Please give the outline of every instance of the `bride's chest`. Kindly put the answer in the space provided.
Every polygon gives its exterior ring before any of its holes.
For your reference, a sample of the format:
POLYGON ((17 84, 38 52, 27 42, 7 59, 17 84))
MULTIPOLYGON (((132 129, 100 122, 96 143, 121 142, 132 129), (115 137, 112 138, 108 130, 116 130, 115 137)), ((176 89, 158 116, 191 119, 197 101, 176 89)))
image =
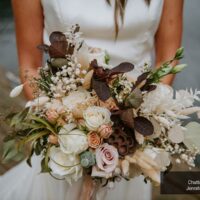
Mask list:
MULTIPOLYGON (((54 29, 62 31, 66 31, 67 27, 73 24, 79 24, 81 27, 81 31, 84 33, 85 37, 99 37, 106 38, 113 37, 114 34, 114 2, 116 0, 111 0, 113 3, 110 7, 106 2, 106 0, 41 0, 43 7, 45 20, 45 24, 46 28, 50 31, 54 31, 54 29)), ((136 38, 147 32, 153 32, 159 20, 159 11, 162 0, 152 0, 151 4, 155 4, 153 5, 147 6, 144 0, 129 0, 127 4, 125 12, 124 25, 120 32, 120 38, 136 38)))

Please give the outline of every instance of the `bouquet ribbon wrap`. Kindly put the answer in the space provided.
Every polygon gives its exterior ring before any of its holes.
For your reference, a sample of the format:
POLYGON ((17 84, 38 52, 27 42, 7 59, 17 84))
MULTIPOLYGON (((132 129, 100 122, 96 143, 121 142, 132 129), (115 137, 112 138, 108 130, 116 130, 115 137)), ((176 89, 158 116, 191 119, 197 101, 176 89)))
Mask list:
POLYGON ((100 200, 104 199, 104 196, 105 198, 107 192, 106 188, 102 188, 98 183, 92 180, 91 176, 86 175, 84 178, 81 192, 80 196, 80 200, 100 200))

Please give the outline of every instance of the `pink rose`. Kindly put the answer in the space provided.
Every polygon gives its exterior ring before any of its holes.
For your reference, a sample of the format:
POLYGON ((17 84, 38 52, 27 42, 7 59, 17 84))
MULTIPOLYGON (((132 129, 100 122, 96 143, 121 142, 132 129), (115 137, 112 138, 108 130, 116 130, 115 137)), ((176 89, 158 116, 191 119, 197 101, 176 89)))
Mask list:
POLYGON ((113 146, 110 145, 106 143, 102 144, 104 145, 98 146, 100 147, 96 149, 96 161, 98 168, 107 173, 113 172, 115 169, 118 163, 118 153, 117 149, 113 146))
POLYGON ((109 138, 113 131, 111 126, 109 125, 101 125, 99 129, 98 130, 99 133, 101 137, 106 139, 109 138))

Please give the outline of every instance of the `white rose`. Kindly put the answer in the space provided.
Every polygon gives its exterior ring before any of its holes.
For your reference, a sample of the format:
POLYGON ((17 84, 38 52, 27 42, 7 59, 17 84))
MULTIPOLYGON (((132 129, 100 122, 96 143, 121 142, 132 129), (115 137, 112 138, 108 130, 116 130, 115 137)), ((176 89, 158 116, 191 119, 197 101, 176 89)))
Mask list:
POLYGON ((86 109, 83 114, 83 117, 85 121, 86 125, 90 131, 91 130, 96 131, 100 126, 105 124, 109 124, 111 121, 110 117, 111 115, 110 111, 107 108, 95 106, 91 106, 86 109))
POLYGON ((66 154, 61 151, 60 148, 53 146, 50 150, 50 157, 49 166, 52 171, 53 174, 63 177, 65 177, 66 181, 71 184, 72 181, 76 181, 80 178, 82 177, 82 168, 80 164, 80 160, 79 156, 72 154, 66 154))
POLYGON ((67 107, 67 108, 71 110, 76 107, 76 105, 80 103, 84 103, 88 101, 91 97, 90 93, 82 88, 79 88, 78 91, 74 91, 69 93, 70 94, 62 99, 63 103, 63 105, 67 107))
POLYGON ((88 144, 87 137, 84 132, 78 129, 73 129, 77 126, 76 125, 72 123, 73 124, 68 124, 63 127, 60 131, 58 137, 58 141, 60 145, 61 150, 65 153, 68 154, 73 154, 71 153, 78 154, 79 154, 84 151, 88 148, 88 144))
POLYGON ((156 89, 148 93, 144 96, 144 101, 141 106, 141 109, 143 113, 153 113, 160 114, 164 112, 172 109, 172 106, 174 106, 173 93, 173 88, 169 86, 161 83, 156 85, 157 87, 156 89))

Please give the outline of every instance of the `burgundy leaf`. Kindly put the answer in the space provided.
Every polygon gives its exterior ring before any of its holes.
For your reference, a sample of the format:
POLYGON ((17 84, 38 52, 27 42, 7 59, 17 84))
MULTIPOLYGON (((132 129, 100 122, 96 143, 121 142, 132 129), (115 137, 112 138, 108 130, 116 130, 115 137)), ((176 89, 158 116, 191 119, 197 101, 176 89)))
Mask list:
POLYGON ((51 58, 65 58, 67 53, 67 46, 68 46, 66 37, 63 33, 59 32, 53 32, 50 36, 49 41, 50 39, 51 44, 49 48, 49 54, 51 58))
POLYGON ((133 113, 132 109, 126 109, 128 110, 124 110, 120 115, 120 117, 124 124, 125 125, 130 128, 133 129, 134 129, 134 122, 133 113))
POLYGON ((134 126, 136 131, 141 134, 145 136, 152 135, 154 131, 154 128, 151 122, 147 119, 143 117, 136 117, 134 120, 134 126))
POLYGON ((155 85, 145 85, 140 89, 143 91, 151 92, 152 91, 156 89, 158 87, 155 85))
POLYGON ((96 59, 95 59, 91 61, 90 66, 93 68, 98 68, 99 67, 96 59))
POLYGON ((90 65, 94 70, 94 75, 96 79, 100 80, 104 80, 106 83, 106 79, 107 79, 109 74, 109 70, 107 68, 106 71, 103 67, 99 66, 98 65, 97 61, 95 58, 90 64, 90 65))
POLYGON ((111 96, 110 89, 106 83, 106 82, 99 80, 98 80, 93 77, 92 82, 92 87, 95 91, 97 95, 100 99, 100 100, 105 101, 111 96))
POLYGON ((45 52, 46 53, 48 53, 49 49, 49 46, 45 44, 40 44, 42 45, 37 46, 37 48, 45 52))
POLYGON ((76 33, 80 31, 80 27, 77 23, 75 26, 74 33, 76 33))
POLYGON ((149 85, 148 90, 146 91, 150 92, 156 89, 158 87, 155 85, 149 85))
POLYGON ((56 42, 66 42, 66 40, 67 40, 65 35, 61 32, 57 31, 53 32, 52 32, 49 38, 49 39, 51 43, 52 44, 56 42))
POLYGON ((150 72, 146 72, 144 73, 139 76, 138 76, 137 80, 135 84, 137 86, 146 79, 147 79, 148 76, 150 72))
POLYGON ((64 51, 64 48, 60 47, 62 46, 58 44, 56 47, 56 45, 52 46, 52 44, 49 49, 49 56, 52 58, 65 58, 66 56, 66 51, 64 51))
POLYGON ((134 69, 134 65, 130 63, 126 62, 124 62, 122 63, 110 70, 109 74, 110 76, 114 75, 128 72, 134 69))

